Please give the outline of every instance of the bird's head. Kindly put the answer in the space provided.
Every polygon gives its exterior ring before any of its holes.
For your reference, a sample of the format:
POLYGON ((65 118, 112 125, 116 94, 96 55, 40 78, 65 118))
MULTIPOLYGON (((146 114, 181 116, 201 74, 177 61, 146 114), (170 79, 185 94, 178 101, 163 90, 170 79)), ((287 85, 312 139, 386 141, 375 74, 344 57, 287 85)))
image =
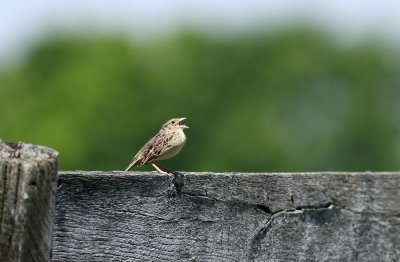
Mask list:
POLYGON ((173 118, 165 123, 162 127, 162 128, 175 129, 184 129, 189 128, 188 126, 184 125, 181 124, 182 121, 186 119, 187 118, 173 118))

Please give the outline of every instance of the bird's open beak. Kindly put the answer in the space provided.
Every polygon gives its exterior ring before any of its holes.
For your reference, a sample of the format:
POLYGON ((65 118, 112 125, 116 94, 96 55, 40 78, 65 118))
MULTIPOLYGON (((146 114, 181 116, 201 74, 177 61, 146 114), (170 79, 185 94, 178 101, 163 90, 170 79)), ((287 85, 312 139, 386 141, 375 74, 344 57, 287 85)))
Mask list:
POLYGON ((178 120, 179 126, 179 127, 183 128, 181 129, 190 128, 188 126, 184 125, 181 124, 182 121, 186 119, 187 118, 181 118, 178 120))

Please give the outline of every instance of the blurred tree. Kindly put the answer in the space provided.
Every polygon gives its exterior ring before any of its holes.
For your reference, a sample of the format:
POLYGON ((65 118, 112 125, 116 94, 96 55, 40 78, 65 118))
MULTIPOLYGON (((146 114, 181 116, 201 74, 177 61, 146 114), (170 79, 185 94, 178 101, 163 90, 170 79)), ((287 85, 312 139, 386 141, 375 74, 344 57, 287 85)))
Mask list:
POLYGON ((309 171, 334 170, 338 171, 387 170, 400 169, 399 150, 400 61, 396 52, 376 43, 361 43, 347 47, 336 43, 329 37, 320 33, 302 29, 294 29, 275 33, 221 38, 187 32, 172 38, 144 43, 132 43, 121 37, 97 37, 69 36, 45 40, 33 49, 23 65, 17 68, 3 68, 0 74, 0 138, 10 141, 23 141, 50 146, 60 152, 60 169, 121 170, 125 168, 138 149, 157 132, 163 122, 173 117, 188 117, 187 123, 191 128, 187 131, 188 143, 179 155, 163 165, 175 170, 206 171, 309 171))

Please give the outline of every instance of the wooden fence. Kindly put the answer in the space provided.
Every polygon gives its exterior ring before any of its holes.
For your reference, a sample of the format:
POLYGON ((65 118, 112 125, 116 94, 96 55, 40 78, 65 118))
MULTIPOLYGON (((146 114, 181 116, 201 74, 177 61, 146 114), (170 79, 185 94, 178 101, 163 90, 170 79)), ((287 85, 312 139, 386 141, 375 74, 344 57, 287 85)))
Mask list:
MULTIPOLYGON (((46 240, 25 247, 30 249, 28 259, 18 261, 47 261, 51 251, 45 247, 53 230, 52 261, 354 261, 400 261, 400 173, 346 172, 286 173, 200 173, 180 172, 173 178, 151 172, 133 172, 67 171, 58 173, 57 203, 54 211, 53 199, 54 187, 49 184, 55 183, 54 170, 50 167, 47 179, 42 179, 44 185, 35 184, 41 188, 47 188, 50 193, 43 204, 49 208, 44 219, 48 230, 42 230, 40 234, 46 240), (47 254, 36 257, 38 250, 45 250, 47 254)), ((5 157, 3 153, 0 162, 2 178, 14 168, 4 168, 5 157)), ((1 227, 12 229, 15 223, 5 227, 5 209, 2 205, 1 227)), ((3 259, 11 253, 2 247, 0 254, 3 259)), ((25 213, 25 220, 33 219, 31 215, 25 213)), ((9 233, 0 231, 1 239, 9 233)), ((24 193, 18 193, 20 198, 24 201, 24 193)), ((27 174, 34 169, 24 169, 27 174)), ((2 195, 7 197, 2 186, 2 195)), ((27 237, 36 232, 23 235, 27 237)))

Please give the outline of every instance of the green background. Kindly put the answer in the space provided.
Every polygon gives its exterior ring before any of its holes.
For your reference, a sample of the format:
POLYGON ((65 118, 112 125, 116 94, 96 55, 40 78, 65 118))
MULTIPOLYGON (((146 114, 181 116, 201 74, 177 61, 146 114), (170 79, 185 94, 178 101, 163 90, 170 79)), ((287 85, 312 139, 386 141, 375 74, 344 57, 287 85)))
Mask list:
MULTIPOLYGON (((60 152, 60 170, 124 170, 140 147, 157 132, 163 123, 172 117, 186 117, 188 142, 179 155, 160 164, 172 170, 201 171, 245 171, 249 172, 318 171, 387 171, 400 169, 400 115, 400 67, 399 52, 378 41, 368 39, 347 45, 321 32, 304 28, 293 28, 266 33, 242 34, 220 36, 186 31, 174 36, 143 41, 133 41, 118 35, 91 35, 77 34, 46 38, 31 49, 23 63, 4 66, 0 69, 0 138, 7 141, 21 141, 49 146, 60 152)), ((148 167, 141 170, 152 170, 148 167)))

